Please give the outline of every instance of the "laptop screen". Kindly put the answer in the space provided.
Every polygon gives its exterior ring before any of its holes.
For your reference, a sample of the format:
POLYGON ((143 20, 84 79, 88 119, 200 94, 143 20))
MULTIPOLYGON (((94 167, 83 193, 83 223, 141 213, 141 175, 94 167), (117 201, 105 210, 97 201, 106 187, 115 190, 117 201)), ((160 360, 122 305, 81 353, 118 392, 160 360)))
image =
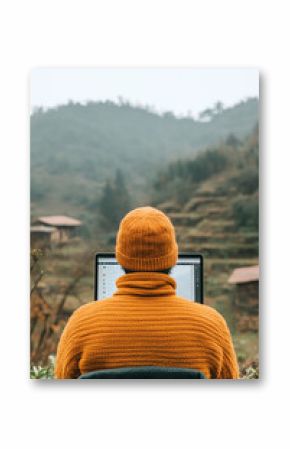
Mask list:
MULTIPOLYGON (((200 254, 183 254, 179 255, 177 265, 170 271, 170 276, 174 278, 177 284, 176 294, 192 301, 203 303, 203 260, 200 254)), ((111 297, 116 290, 116 279, 125 274, 124 271, 118 263, 113 254, 96 254, 95 275, 95 299, 100 300, 111 297)))

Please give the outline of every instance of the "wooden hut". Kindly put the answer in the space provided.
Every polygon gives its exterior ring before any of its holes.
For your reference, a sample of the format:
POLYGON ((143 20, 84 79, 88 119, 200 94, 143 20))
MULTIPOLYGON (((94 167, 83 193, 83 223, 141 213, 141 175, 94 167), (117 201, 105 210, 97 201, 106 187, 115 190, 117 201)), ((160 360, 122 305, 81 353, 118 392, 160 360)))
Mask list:
POLYGON ((57 232, 56 228, 48 226, 38 225, 34 225, 36 226, 31 226, 30 231, 30 235, 31 247, 32 249, 39 248, 44 248, 49 247, 53 239, 53 235, 56 231, 57 232))
POLYGON ((235 287, 233 295, 233 305, 237 330, 243 331, 252 330, 257 331, 259 322, 259 265, 238 268, 233 271, 228 280, 229 284, 234 285, 235 287))
POLYGON ((55 230, 51 234, 51 242, 62 243, 67 241, 76 234, 76 230, 81 226, 82 222, 72 217, 60 215, 62 216, 42 216, 37 218, 36 224, 46 227, 52 228, 55 230))

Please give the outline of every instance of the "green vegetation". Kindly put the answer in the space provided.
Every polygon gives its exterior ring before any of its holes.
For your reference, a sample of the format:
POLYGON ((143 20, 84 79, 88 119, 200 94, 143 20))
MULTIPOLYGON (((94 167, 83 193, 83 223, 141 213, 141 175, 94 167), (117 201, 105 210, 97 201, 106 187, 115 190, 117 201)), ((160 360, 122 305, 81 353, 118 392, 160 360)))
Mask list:
POLYGON ((252 228, 258 231, 259 223, 259 214, 258 195, 252 196, 243 196, 238 198, 233 204, 233 216, 238 228, 252 228))
POLYGON ((198 153, 195 159, 181 160, 170 164, 168 168, 159 173, 158 177, 154 184, 154 190, 153 197, 155 202, 165 201, 169 198, 175 198, 177 202, 181 202, 183 204, 191 197, 193 190, 198 184, 214 175, 218 174, 225 169, 228 163, 228 156, 217 150, 208 150, 203 152, 198 153))
POLYGON ((164 184, 171 182, 172 178, 181 178, 185 183, 189 182, 198 183, 223 170, 227 164, 227 157, 226 155, 214 150, 208 150, 198 154, 194 160, 180 160, 170 164, 166 171, 160 174, 160 179, 155 184, 156 189, 162 188, 164 184))
POLYGON ((50 356, 48 365, 43 366, 41 365, 32 365, 30 369, 30 378, 33 379, 53 379, 54 377, 54 370, 55 358, 54 356, 50 356))
MULTIPOLYGON (((212 212, 214 216, 214 207, 218 206, 220 212, 224 217, 233 219, 236 229, 247 228, 245 229, 258 231, 258 193, 259 183, 258 160, 258 127, 255 128, 251 135, 242 141, 236 146, 237 141, 232 136, 217 147, 200 152, 192 159, 183 159, 172 163, 166 168, 159 172, 155 181, 152 196, 153 202, 156 204, 169 201, 184 206, 186 210, 209 209, 209 196, 212 196, 212 212), (207 184, 208 192, 202 192, 202 186, 207 184), (234 146, 229 145, 229 141, 236 142, 234 146), (220 202, 224 203, 221 209, 220 202)), ((198 221, 198 214, 194 218, 198 221)))
POLYGON ((121 171, 117 170, 114 182, 112 183, 108 180, 103 189, 100 200, 99 205, 99 209, 102 215, 101 222, 102 226, 106 229, 116 229, 121 219, 130 209, 131 202, 129 194, 125 184, 125 180, 121 171))
MULTIPOLYGON (((254 97, 227 109, 216 104, 206 122, 194 120, 190 117, 177 118, 171 112, 160 115, 147 108, 134 107, 123 101, 118 104, 109 101, 103 102, 89 102, 85 104, 71 103, 45 111, 41 109, 35 110, 31 117, 31 195, 33 215, 63 213, 75 216, 85 221, 88 225, 86 235, 90 235, 92 230, 91 223, 97 222, 98 208, 105 184, 114 184, 113 178, 118 168, 122 172, 126 181, 126 187, 131 194, 131 205, 136 206, 148 202, 148 187, 153 181, 160 167, 165 166, 171 161, 191 156, 198 151, 232 135, 236 140, 244 138, 251 130, 258 118, 258 101, 254 97)), ((202 176, 197 168, 196 176, 202 176)))

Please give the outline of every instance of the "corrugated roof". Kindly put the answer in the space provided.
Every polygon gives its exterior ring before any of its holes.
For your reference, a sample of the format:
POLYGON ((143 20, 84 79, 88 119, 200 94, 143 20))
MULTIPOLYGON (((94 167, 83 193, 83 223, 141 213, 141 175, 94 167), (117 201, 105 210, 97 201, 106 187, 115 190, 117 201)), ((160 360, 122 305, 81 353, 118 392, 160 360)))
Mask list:
POLYGON ((243 267, 235 269, 232 273, 228 280, 229 284, 240 284, 249 282, 258 281, 259 279, 259 265, 254 266, 244 267, 243 267))
POLYGON ((78 220, 74 218, 67 216, 41 216, 43 217, 38 217, 38 221, 44 224, 50 225, 53 226, 80 226, 82 223, 78 220))
POLYGON ((53 232, 56 228, 52 227, 39 225, 40 226, 31 226, 30 229, 31 232, 44 233, 49 233, 53 232))

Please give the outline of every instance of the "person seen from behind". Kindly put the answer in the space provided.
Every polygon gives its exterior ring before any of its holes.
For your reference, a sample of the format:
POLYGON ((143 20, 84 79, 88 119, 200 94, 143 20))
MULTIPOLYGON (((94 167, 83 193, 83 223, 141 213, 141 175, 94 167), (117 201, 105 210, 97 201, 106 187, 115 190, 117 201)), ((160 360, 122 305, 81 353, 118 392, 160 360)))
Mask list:
POLYGON ((116 282, 116 290, 112 297, 105 300, 90 302, 77 309, 69 319, 61 337, 57 350, 55 374, 58 379, 71 379, 92 371, 127 367, 154 366, 188 368, 201 371, 208 379, 237 379, 239 375, 238 364, 229 329, 223 317, 214 309, 208 306, 196 303, 176 295, 176 282, 170 275, 170 269, 177 263, 178 251, 174 228, 169 218, 161 211, 151 207, 140 207, 129 212, 123 219, 120 224, 116 242, 116 259, 126 272, 116 282))

